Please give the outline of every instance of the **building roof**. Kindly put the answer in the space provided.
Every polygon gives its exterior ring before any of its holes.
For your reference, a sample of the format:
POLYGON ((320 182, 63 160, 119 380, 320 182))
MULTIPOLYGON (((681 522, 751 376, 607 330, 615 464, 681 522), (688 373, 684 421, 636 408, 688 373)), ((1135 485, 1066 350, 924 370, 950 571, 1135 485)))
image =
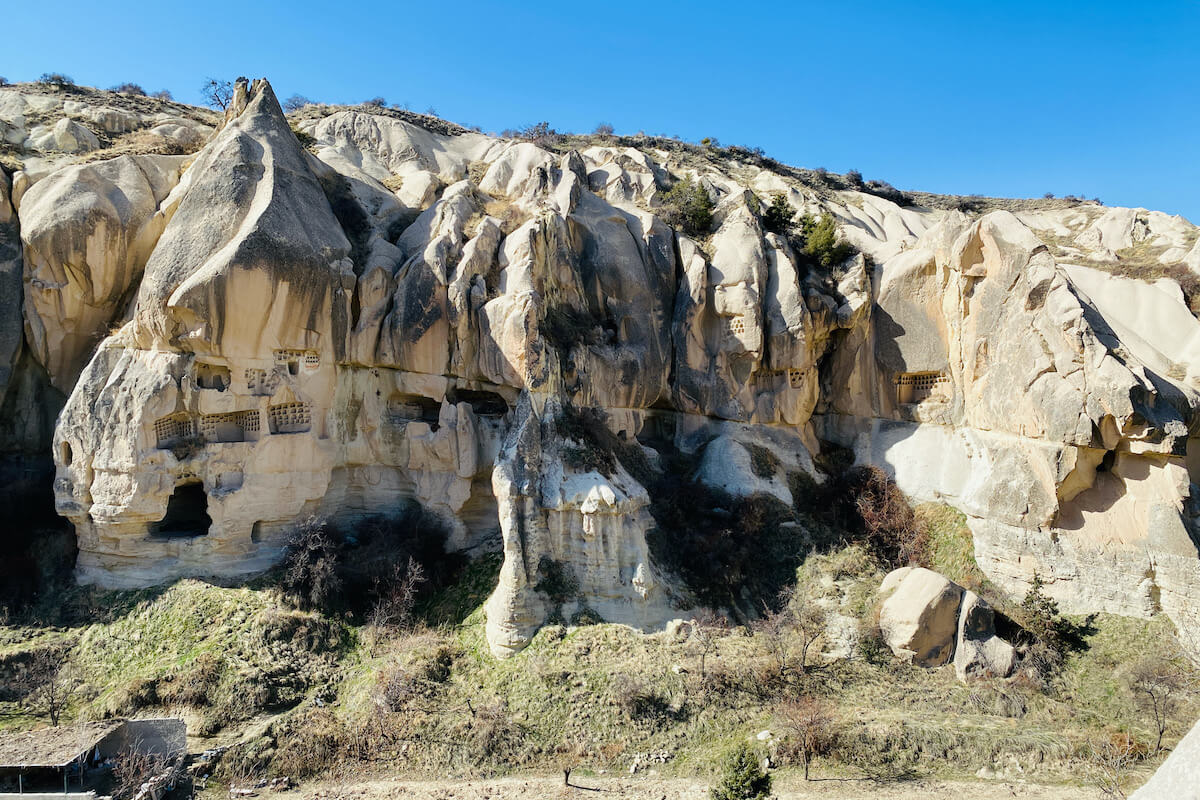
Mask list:
POLYGON ((0 769, 27 768, 63 768, 89 752, 106 737, 124 725, 124 720, 97 721, 24 732, 0 732, 0 769))

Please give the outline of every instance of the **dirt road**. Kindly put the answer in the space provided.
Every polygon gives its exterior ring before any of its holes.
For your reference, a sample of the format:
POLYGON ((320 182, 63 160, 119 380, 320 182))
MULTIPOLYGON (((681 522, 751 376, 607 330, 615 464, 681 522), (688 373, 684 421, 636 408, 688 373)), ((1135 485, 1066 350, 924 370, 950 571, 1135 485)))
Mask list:
MULTIPOLYGON (((395 797, 410 800, 556 800, 561 797, 579 800, 608 797, 632 800, 708 800, 707 784, 698 780, 607 776, 571 778, 579 788, 564 788, 561 776, 528 776, 469 781, 410 781, 398 778, 348 782, 322 782, 301 787, 300 796, 306 800, 390 800, 395 797)), ((774 795, 781 800, 861 800, 1009 800, 1016 797, 1025 800, 1096 800, 1102 795, 1095 789, 1056 785, 1048 786, 1008 781, 964 782, 929 780, 881 783, 864 780, 820 780, 807 782, 785 778, 775 780, 774 795)))

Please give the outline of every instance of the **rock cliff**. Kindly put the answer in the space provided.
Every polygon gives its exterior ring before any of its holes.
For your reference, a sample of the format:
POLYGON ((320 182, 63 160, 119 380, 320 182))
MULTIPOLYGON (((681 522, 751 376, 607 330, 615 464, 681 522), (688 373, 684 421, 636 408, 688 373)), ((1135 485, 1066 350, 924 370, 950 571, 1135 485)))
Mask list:
POLYGON ((13 88, 0 89, 0 121, 7 141, 24 150, 22 169, 0 178, 0 383, 5 453, 53 453, 55 508, 76 527, 79 579, 111 586, 140 586, 182 575, 246 575, 278 561, 288 528, 310 513, 352 519, 416 501, 444 516, 454 549, 501 548, 502 580, 487 604, 490 645, 500 655, 518 651, 547 619, 587 612, 648 629, 684 612, 691 600, 652 553, 651 485, 675 452, 697 462, 698 483, 737 496, 767 494, 788 505, 805 502, 797 478, 824 480, 813 459, 836 443, 889 472, 909 496, 951 503, 968 516, 980 565, 1000 586, 1020 592, 1036 571, 1064 609, 1199 619, 1200 577, 1194 484, 1200 471, 1200 326, 1185 296, 1200 272, 1200 230, 1177 216, 1073 202, 898 204, 880 193, 767 162, 746 151, 717 151, 660 140, 595 137, 576 146, 492 138, 431 118, 379 109, 314 107, 285 118, 267 81, 240 82, 224 120, 168 109, 158 116, 13 88), (797 214, 829 214, 858 253, 820 271, 764 215, 776 194, 797 214), (688 177, 713 203, 712 225, 689 234, 671 226, 664 190, 688 177), (127 125, 155 152, 122 151, 112 133, 127 125), (577 409, 599 409, 590 432, 567 425, 577 409), (164 141, 189 142, 194 154, 170 155, 164 141))

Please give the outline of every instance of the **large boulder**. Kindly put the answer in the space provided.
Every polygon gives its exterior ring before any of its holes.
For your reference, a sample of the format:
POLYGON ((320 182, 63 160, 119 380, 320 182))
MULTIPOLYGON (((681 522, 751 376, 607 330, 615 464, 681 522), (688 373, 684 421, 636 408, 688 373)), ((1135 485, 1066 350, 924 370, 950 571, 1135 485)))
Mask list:
POLYGON ((983 677, 1006 677, 1011 674, 1015 665, 1016 655, 1014 647, 996 635, 994 612, 988 603, 972 591, 965 591, 959 612, 958 629, 954 655, 954 664, 957 677, 964 682, 969 679, 983 677))
POLYGON ((1200 722, 1198 722, 1180 742, 1147 783, 1130 796, 1130 800, 1161 800, 1166 797, 1172 800, 1200 800, 1200 722))
POLYGON ((68 118, 62 118, 52 126, 39 126, 32 131, 26 144, 28 149, 69 153, 80 153, 99 149, 100 145, 98 137, 86 127, 68 118))
POLYGON ((880 625, 885 641, 896 655, 910 658, 914 664, 927 667, 936 667, 946 664, 952 656, 958 629, 958 613, 964 589, 936 572, 923 568, 906 567, 894 571, 886 576, 880 588, 880 594, 885 596, 880 613, 880 625))

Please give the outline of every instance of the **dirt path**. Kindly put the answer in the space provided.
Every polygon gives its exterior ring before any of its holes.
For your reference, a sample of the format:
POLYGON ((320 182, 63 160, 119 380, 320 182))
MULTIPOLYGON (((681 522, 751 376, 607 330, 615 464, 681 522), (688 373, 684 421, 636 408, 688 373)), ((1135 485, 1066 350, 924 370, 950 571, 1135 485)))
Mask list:
MULTIPOLYGON (((707 784, 696 780, 686 779, 635 778, 608 776, 572 778, 572 782, 586 788, 563 788, 561 777, 527 776, 471 781, 411 781, 397 778, 342 783, 324 782, 302 786, 299 796, 305 800, 390 800, 395 797, 410 800, 512 800, 523 798, 543 800, 620 798, 626 800, 708 800, 707 784)), ((1046 786, 1008 781, 968 782, 925 780, 897 783, 876 783, 858 780, 821 780, 809 782, 787 778, 775 781, 774 794, 780 800, 805 800, 812 798, 835 800, 1008 800, 1015 798, 1030 800, 1098 800, 1100 793, 1093 789, 1065 786, 1046 786)))

